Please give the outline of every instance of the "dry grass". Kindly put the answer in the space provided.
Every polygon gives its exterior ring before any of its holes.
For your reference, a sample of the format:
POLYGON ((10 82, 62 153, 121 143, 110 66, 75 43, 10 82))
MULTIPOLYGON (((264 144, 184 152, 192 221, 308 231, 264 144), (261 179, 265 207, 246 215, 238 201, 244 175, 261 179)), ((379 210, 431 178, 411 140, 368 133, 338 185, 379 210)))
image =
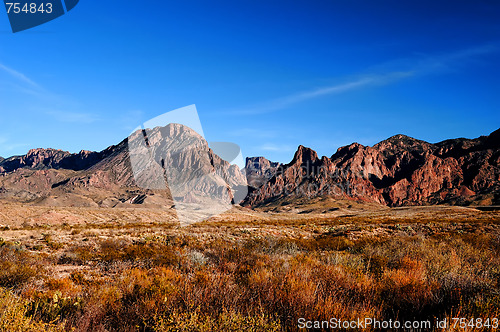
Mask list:
POLYGON ((52 225, 35 229, 14 226, 1 232, 0 252, 0 325, 2 332, 15 321, 20 330, 40 331, 61 328, 80 331, 295 331, 299 317, 315 320, 328 320, 333 317, 348 320, 367 317, 380 319, 419 320, 452 317, 498 317, 500 308, 500 229, 495 213, 478 213, 476 218, 467 211, 458 211, 454 219, 434 213, 422 216, 422 209, 411 210, 413 218, 398 211, 388 216, 386 210, 369 215, 343 216, 290 216, 280 221, 281 216, 242 211, 242 221, 238 221, 237 214, 184 228, 135 220, 52 225))

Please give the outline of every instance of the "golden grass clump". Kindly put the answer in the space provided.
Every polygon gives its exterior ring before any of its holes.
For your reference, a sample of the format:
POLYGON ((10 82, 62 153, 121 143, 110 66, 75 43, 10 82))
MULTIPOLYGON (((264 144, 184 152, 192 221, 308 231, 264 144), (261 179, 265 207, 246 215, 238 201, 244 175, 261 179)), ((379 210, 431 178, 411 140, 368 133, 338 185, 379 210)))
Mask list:
POLYGON ((1 325, 16 319, 22 324, 51 327, 64 326, 66 330, 91 331, 296 331, 299 317, 320 321, 332 319, 353 320, 368 317, 383 320, 433 320, 455 317, 498 317, 500 306, 500 242, 497 234, 484 232, 479 228, 460 226, 467 231, 457 231, 456 225, 442 224, 435 226, 383 226, 394 233, 375 233, 370 225, 351 228, 357 235, 352 237, 347 226, 337 233, 329 224, 324 232, 316 230, 303 237, 300 227, 282 235, 232 230, 220 235, 223 228, 203 226, 192 227, 190 234, 171 231, 151 232, 132 238, 129 233, 66 245, 58 251, 49 248, 49 253, 29 252, 21 247, 5 245, 0 248, 0 286, 11 289, 2 293, 7 314, 0 317, 1 325))

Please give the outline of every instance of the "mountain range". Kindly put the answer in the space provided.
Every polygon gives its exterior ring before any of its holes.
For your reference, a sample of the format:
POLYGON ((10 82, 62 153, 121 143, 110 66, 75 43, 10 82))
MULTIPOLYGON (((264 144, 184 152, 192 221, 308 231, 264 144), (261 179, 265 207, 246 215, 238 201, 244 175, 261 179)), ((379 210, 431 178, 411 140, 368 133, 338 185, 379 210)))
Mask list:
MULTIPOLYGON (((499 205, 500 193, 500 129, 488 135, 473 139, 457 138, 433 144, 403 135, 396 135, 373 146, 366 146, 356 143, 339 148, 331 157, 319 157, 315 151, 303 146, 299 146, 291 162, 287 164, 272 162, 263 157, 247 158, 245 168, 241 170, 218 157, 194 131, 177 123, 151 130, 159 143, 166 134, 184 139, 202 140, 202 150, 208 154, 211 165, 217 173, 221 168, 232 186, 249 184, 249 194, 240 205, 250 207, 277 204, 296 199, 323 197, 373 203, 390 206, 445 204, 462 205, 499 205)), ((38 205, 110 207, 172 207, 172 198, 167 190, 142 188, 137 185, 132 170, 127 139, 100 152, 84 151, 74 154, 56 149, 32 149, 26 155, 0 159, 0 199, 38 205)), ((200 164, 201 153, 194 151, 182 155, 183 167, 200 164)), ((200 185, 200 190, 208 190, 206 184, 200 185)), ((143 134, 138 131, 130 136, 143 134)))
MULTIPOLYGON (((466 205, 470 204, 493 205, 498 204, 500 195, 500 129, 488 135, 473 139, 457 138, 433 144, 403 135, 396 135, 371 147, 355 143, 340 148, 329 158, 324 156, 319 158, 316 152, 309 148, 300 145, 291 163, 284 165, 271 165, 266 161, 258 161, 265 166, 260 172, 261 176, 260 182, 253 180, 255 184, 245 202, 248 206, 256 206, 291 198, 311 198, 325 196, 337 198, 348 198, 360 201, 373 202, 388 206, 443 204, 466 205)), ((254 159, 250 158, 247 162, 251 166, 254 159)))

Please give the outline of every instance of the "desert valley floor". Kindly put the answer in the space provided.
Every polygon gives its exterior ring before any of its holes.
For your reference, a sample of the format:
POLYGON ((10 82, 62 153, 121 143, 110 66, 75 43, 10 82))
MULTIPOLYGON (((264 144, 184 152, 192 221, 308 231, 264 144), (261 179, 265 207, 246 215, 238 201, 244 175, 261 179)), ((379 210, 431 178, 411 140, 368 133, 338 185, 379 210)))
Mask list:
POLYGON ((297 319, 304 316, 313 319, 376 317, 383 319, 433 319, 459 316, 492 318, 500 316, 500 214, 496 211, 484 211, 471 207, 434 206, 392 208, 325 199, 318 199, 302 204, 271 206, 253 210, 240 207, 201 223, 179 228, 173 210, 134 208, 46 207, 0 202, 0 331, 53 331, 74 329, 78 331, 297 331, 297 319))

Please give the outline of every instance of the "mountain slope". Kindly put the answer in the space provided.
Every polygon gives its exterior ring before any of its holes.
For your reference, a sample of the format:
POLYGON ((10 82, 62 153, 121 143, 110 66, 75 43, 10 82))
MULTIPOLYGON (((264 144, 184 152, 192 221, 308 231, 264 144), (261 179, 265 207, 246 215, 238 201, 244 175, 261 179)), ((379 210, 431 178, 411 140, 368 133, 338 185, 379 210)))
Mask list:
POLYGON ((73 202, 77 205, 87 206, 96 204, 103 206, 121 207, 130 204, 155 207, 172 206, 172 198, 166 188, 156 188, 153 181, 164 180, 164 172, 161 168, 159 157, 173 151, 179 151, 176 155, 177 168, 185 170, 178 182, 193 180, 201 173, 206 177, 195 184, 188 193, 190 197, 198 192, 209 195, 221 195, 221 186, 226 190, 227 185, 221 179, 227 179, 230 185, 235 187, 246 184, 245 178, 237 166, 231 165, 217 156, 209 147, 207 142, 192 129, 176 124, 171 124, 167 126, 148 129, 150 151, 143 151, 143 156, 154 156, 158 173, 140 174, 153 183, 143 182, 137 184, 131 164, 129 144, 131 140, 144 142, 143 132, 139 130, 123 141, 100 152, 83 151, 77 154, 51 149, 36 149, 23 156, 12 157, 0 162, 0 198, 45 205, 67 204, 73 202))
POLYGON ((500 129, 487 136, 483 136, 476 139, 455 139, 433 144, 403 135, 396 135, 371 147, 355 143, 341 148, 329 158, 325 157, 319 158, 313 150, 300 145, 291 162, 278 171, 269 181, 254 191, 246 198, 245 205, 257 206, 289 197, 322 197, 347 198, 378 203, 390 206, 415 205, 447 203, 456 204, 498 204, 500 189, 500 129))
POLYGON ((245 167, 244 169, 247 180, 248 185, 253 188, 259 188, 274 176, 278 170, 282 165, 277 162, 272 162, 264 157, 247 157, 245 167))
POLYGON ((242 204, 254 207, 282 200, 305 199, 325 197, 375 203, 390 206, 437 204, 500 204, 500 130, 475 139, 457 138, 433 144, 403 135, 396 135, 371 147, 355 143, 340 148, 330 157, 320 157, 310 148, 299 146, 292 161, 285 165, 271 162, 263 157, 247 158, 246 166, 243 171, 219 158, 209 147, 207 143, 193 131, 180 125, 171 124, 167 126, 148 129, 149 146, 156 165, 135 179, 129 151, 130 139, 142 141, 144 132, 138 131, 123 141, 100 152, 82 151, 76 154, 52 149, 36 149, 29 151, 26 155, 0 159, 0 198, 43 205, 109 206, 114 207, 136 206, 163 207, 172 205, 171 195, 155 182, 171 169, 164 164, 163 156, 172 151, 179 151, 175 155, 175 175, 182 185, 207 174, 212 181, 200 181, 189 187, 177 186, 176 194, 185 201, 195 200, 194 196, 213 195, 226 195, 225 178, 233 189, 244 186, 247 177, 251 192, 242 204), (169 144, 168 137, 175 138, 169 144), (216 178, 209 174, 217 174, 216 178))

